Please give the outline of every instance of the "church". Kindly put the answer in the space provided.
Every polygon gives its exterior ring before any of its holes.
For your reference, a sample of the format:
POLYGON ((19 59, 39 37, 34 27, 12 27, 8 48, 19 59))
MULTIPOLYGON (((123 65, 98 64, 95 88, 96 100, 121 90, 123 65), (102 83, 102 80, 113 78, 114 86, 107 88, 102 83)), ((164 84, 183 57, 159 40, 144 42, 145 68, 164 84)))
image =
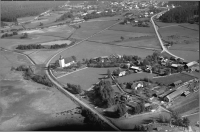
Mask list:
POLYGON ((61 56, 60 55, 59 61, 59 65, 61 68, 66 67, 68 67, 75 63, 75 61, 72 57, 64 58, 61 56))

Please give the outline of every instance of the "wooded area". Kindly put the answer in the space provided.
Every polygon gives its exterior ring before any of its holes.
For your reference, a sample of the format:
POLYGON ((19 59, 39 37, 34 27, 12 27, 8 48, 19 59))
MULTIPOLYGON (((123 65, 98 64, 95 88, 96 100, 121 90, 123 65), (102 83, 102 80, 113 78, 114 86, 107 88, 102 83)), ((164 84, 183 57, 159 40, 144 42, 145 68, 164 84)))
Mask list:
POLYGON ((39 14, 48 10, 48 9, 52 9, 66 2, 64 1, 53 1, 49 2, 43 1, 2 1, 1 4, 1 21, 12 22, 16 22, 17 20, 17 18, 31 16, 39 15, 39 14))
MULTIPOLYGON (((190 23, 192 24, 196 22, 199 22, 198 17, 199 19, 199 12, 198 8, 199 8, 197 4, 199 3, 195 2, 175 2, 174 5, 179 7, 174 8, 162 15, 159 19, 163 22, 172 23, 174 22, 179 23, 190 23)), ((172 5, 172 2, 171 3, 172 5)))

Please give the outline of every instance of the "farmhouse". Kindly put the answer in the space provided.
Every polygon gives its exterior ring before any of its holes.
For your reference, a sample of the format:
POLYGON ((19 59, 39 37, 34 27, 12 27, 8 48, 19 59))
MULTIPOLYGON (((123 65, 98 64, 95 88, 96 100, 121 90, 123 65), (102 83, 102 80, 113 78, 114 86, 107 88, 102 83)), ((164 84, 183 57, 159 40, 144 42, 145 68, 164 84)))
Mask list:
POLYGON ((186 91, 188 90, 188 88, 186 84, 185 86, 183 86, 170 94, 165 97, 164 98, 165 101, 167 102, 171 102, 172 101, 177 97, 182 94, 186 91))
POLYGON ((72 57, 64 58, 61 56, 60 55, 59 61, 59 65, 61 68, 70 66, 71 65, 75 63, 75 62, 72 57))
POLYGON ((195 61, 193 61, 188 63, 187 63, 185 67, 192 71, 199 71, 199 63, 195 61))

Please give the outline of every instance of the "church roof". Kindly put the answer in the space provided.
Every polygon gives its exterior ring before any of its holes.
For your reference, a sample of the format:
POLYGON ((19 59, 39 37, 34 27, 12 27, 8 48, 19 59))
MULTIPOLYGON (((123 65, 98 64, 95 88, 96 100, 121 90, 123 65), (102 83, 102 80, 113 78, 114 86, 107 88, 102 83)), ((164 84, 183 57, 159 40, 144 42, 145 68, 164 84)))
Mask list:
POLYGON ((75 60, 71 57, 66 57, 68 58, 64 58, 65 62, 65 64, 69 63, 75 60))

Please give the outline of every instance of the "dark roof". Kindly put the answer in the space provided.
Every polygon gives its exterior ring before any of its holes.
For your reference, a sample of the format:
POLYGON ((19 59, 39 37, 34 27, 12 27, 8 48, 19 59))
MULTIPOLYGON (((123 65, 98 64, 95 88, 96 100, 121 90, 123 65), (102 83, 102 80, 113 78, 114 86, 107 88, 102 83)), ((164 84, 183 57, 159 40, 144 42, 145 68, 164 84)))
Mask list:
POLYGON ((74 61, 72 57, 66 57, 68 58, 64 58, 65 62, 65 64, 69 63, 73 61, 74 61))
POLYGON ((176 84, 174 85, 179 84, 183 82, 180 80, 177 81, 172 84, 176 84))

